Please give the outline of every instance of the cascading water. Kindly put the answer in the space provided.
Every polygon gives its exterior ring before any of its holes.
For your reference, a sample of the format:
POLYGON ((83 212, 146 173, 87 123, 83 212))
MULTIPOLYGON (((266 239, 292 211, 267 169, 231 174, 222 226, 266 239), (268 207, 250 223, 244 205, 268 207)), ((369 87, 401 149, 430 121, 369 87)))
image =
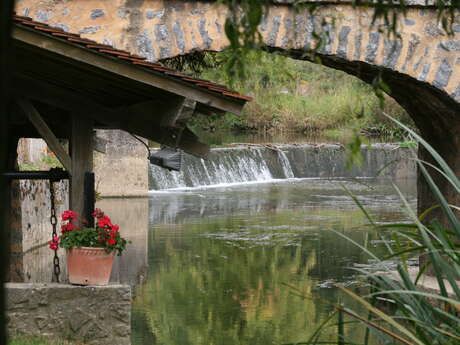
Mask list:
POLYGON ((279 150, 278 153, 280 159, 284 174, 285 174, 286 178, 293 178, 295 177, 290 163, 288 157, 287 157, 285 152, 281 150, 279 150))
MULTIPOLYGON (((169 189, 174 188, 206 186, 220 184, 227 184, 254 181, 262 181, 275 179, 260 149, 214 149, 207 160, 199 159, 189 155, 184 155, 183 167, 181 172, 170 172, 161 168, 151 165, 150 172, 151 177, 150 181, 152 189, 169 189)), ((285 178, 293 176, 291 171, 285 178)))
POLYGON ((396 145, 388 144, 374 144, 371 148, 363 147, 363 163, 361 167, 350 171, 345 166, 346 153, 341 145, 330 144, 312 145, 276 145, 275 147, 255 146, 212 149, 207 160, 199 159, 185 153, 181 172, 170 172, 165 169, 152 165, 150 167, 150 190, 158 190, 223 185, 250 182, 262 182, 282 179, 303 178, 373 177, 378 172, 380 168, 393 161, 381 176, 386 177, 410 177, 415 175, 414 163, 409 158, 410 150, 400 148, 396 145))

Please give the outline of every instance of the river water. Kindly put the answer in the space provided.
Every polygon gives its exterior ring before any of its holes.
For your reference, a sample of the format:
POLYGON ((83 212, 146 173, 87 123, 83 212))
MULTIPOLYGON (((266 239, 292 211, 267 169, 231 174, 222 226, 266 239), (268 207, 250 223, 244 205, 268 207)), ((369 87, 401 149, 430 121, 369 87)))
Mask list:
MULTIPOLYGON (((389 180, 299 179, 290 179, 276 182, 243 184, 225 188, 210 188, 152 193, 148 203, 149 212, 146 267, 142 272, 143 281, 135 289, 136 296, 133 306, 133 344, 192 345, 253 345, 284 344, 305 341, 331 312, 331 307, 317 300, 303 299, 297 296, 291 285, 308 295, 312 294, 335 302, 344 301, 333 284, 340 282, 360 290, 358 273, 353 268, 369 267, 379 269, 359 247, 341 237, 338 232, 381 255, 385 252, 381 238, 365 227, 366 220, 354 201, 344 192, 344 186, 354 193, 378 222, 405 221, 407 217, 398 195, 389 180)), ((416 195, 414 179, 395 182, 414 207, 416 195)), ((362 329, 347 329, 349 338, 362 343, 364 335, 362 329)), ((335 328, 327 328, 322 335, 324 340, 336 340, 335 328)), ((125 264, 125 271, 130 272, 139 266, 125 264)), ((111 200, 112 205, 121 201, 111 200)))

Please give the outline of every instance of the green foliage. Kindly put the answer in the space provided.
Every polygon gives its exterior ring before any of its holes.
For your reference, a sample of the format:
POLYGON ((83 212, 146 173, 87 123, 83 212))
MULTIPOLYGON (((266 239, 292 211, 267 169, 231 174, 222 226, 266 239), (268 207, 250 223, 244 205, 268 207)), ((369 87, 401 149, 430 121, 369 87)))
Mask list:
POLYGON ((99 241, 98 234, 93 228, 83 228, 73 231, 69 231, 66 235, 61 237, 60 246, 66 249, 70 249, 74 247, 99 247, 100 245, 99 241))
POLYGON ((417 142, 415 141, 407 141, 399 143, 399 146, 402 148, 413 148, 413 149, 417 148, 417 142))
POLYGON ((47 154, 42 156, 41 161, 44 164, 48 167, 51 168, 62 168, 63 166, 54 154, 47 154))
MULTIPOLYGON (((225 32, 230 44, 230 51, 226 66, 227 74, 232 77, 244 77, 248 69, 245 60, 250 53, 251 49, 263 47, 259 26, 268 8, 274 1, 268 0, 219 0, 218 2, 226 5, 230 10, 231 15, 227 17, 225 25, 225 32)), ((396 38, 400 37, 398 24, 406 14, 407 8, 405 0, 391 3, 385 0, 368 1, 364 0, 352 0, 351 5, 355 8, 359 7, 372 8, 373 12, 371 26, 390 37, 396 38)), ((438 21, 449 36, 454 34, 453 27, 457 13, 460 8, 460 0, 452 0, 448 2, 441 0, 435 0, 433 4, 438 14, 438 21)), ((325 24, 321 23, 320 27, 315 30, 312 35, 315 42, 313 51, 309 52, 312 62, 316 59, 315 53, 323 46, 328 34, 325 24)), ((301 0, 288 1, 296 10, 307 9, 312 15, 319 6, 315 3, 311 3, 301 0)), ((376 84, 380 84, 377 77, 376 84)))
POLYGON ((33 163, 24 163, 19 165, 19 170, 24 171, 25 171, 48 170, 52 168, 63 168, 62 164, 60 162, 54 154, 51 153, 47 154, 43 154, 40 159, 40 161, 33 163))
POLYGON ((363 159, 361 151, 361 147, 364 143, 362 138, 358 135, 355 133, 353 140, 346 144, 347 159, 346 164, 347 169, 351 170, 354 166, 360 167, 362 165, 363 159))
MULTIPOLYGON (((247 129, 264 131, 299 132, 299 133, 330 129, 351 128, 367 131, 371 135, 382 135, 389 136, 402 131, 382 115, 379 98, 375 96, 372 87, 357 79, 342 72, 304 61, 294 60, 281 55, 252 51, 246 58, 245 62, 248 69, 246 79, 235 81, 233 86, 239 91, 253 96, 254 100, 247 104, 241 116, 231 115, 195 118, 192 126, 212 131, 220 129, 247 129)), ((412 122, 403 109, 389 97, 385 96, 386 100, 384 110, 411 126, 412 122)), ((227 85, 230 80, 223 67, 205 70, 200 76, 227 85)), ((228 58, 228 52, 214 54, 218 66, 222 66, 222 61, 228 58)))
POLYGON ((115 235, 114 239, 117 243, 110 245, 101 245, 101 243, 105 243, 109 235, 104 231, 100 228, 96 227, 97 228, 84 228, 71 231, 67 232, 65 235, 61 236, 60 246, 66 249, 70 249, 74 247, 96 247, 94 248, 104 247, 107 253, 114 251, 120 256, 125 249, 127 244, 127 240, 121 237, 119 233, 115 235))

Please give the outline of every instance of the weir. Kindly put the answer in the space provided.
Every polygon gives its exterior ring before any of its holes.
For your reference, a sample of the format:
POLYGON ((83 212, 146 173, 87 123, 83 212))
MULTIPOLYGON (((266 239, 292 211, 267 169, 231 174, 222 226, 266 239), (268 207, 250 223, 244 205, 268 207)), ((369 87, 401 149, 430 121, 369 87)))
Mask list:
POLYGON ((164 190, 180 188, 211 186, 250 182, 266 182, 279 179, 302 178, 353 178, 357 177, 370 178, 374 177, 387 178, 416 178, 416 169, 411 150, 395 144, 376 144, 362 147, 362 165, 348 169, 346 165, 347 152, 343 146, 338 144, 325 144, 313 145, 309 144, 295 145, 284 144, 273 146, 243 146, 228 148, 217 148, 212 150, 207 160, 199 159, 184 153, 182 172, 171 172, 150 164, 149 181, 150 190, 164 190))

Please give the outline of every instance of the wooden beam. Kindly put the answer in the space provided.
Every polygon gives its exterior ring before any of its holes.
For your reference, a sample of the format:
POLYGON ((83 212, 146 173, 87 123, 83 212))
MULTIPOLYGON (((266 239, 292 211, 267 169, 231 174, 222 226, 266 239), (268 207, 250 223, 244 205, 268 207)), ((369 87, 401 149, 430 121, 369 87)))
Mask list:
POLYGON ((193 117, 195 113, 197 103, 194 101, 189 99, 185 99, 179 112, 175 120, 175 124, 183 124, 185 125, 187 121, 193 117))
POLYGON ((54 152, 61 163, 70 174, 72 174, 72 165, 70 156, 67 153, 41 116, 34 106, 33 106, 28 99, 19 98, 15 100, 20 106, 29 119, 45 141, 52 151, 54 152))
MULTIPOLYGON (((21 75, 15 75, 16 80, 13 84, 13 92, 18 96, 31 98, 69 111, 77 109, 81 112, 99 122, 104 124, 113 129, 120 129, 168 146, 174 147, 177 142, 177 136, 181 134, 181 130, 172 128, 161 127, 160 122, 163 116, 162 113, 168 111, 168 102, 164 102, 161 106, 151 101, 144 102, 127 107, 123 107, 115 109, 110 109, 88 99, 83 98, 74 92, 54 86, 46 82, 37 80, 21 75)), ((204 158, 208 154, 209 150, 208 146, 199 142, 197 136, 188 134, 179 143, 179 147, 186 152, 196 156, 204 158)), ((172 116, 178 116, 175 122, 183 122, 189 116, 187 107, 192 106, 189 99, 185 104, 181 103, 184 106, 179 115, 169 114, 172 116)), ((173 98, 170 101, 179 103, 182 98, 173 98)))
POLYGON ((172 127, 176 126, 176 122, 178 118, 179 118, 184 105, 184 103, 186 99, 185 97, 177 97, 174 101, 170 102, 168 102, 168 104, 167 108, 163 110, 161 114, 157 114, 161 116, 160 125, 163 127, 172 127))
POLYGON ((179 148, 182 148, 184 151, 200 158, 207 158, 209 154, 210 150, 209 145, 199 142, 198 138, 190 129, 186 127, 182 132, 180 141, 179 148))
POLYGON ((15 27, 13 31, 13 37, 17 40, 43 49, 58 54, 74 61, 89 65, 105 71, 107 73, 114 73, 137 81, 193 100, 200 103, 219 109, 237 114, 240 114, 246 102, 240 100, 223 97, 204 89, 170 77, 162 73, 158 73, 152 70, 135 66, 122 60, 108 57, 95 51, 83 48, 66 40, 55 39, 39 32, 25 28, 15 27))
POLYGON ((85 208, 85 174, 93 172, 93 120, 83 116, 79 113, 73 113, 71 122, 72 124, 72 130, 70 143, 72 162, 72 174, 70 182, 70 208, 82 216, 89 214, 85 208))

